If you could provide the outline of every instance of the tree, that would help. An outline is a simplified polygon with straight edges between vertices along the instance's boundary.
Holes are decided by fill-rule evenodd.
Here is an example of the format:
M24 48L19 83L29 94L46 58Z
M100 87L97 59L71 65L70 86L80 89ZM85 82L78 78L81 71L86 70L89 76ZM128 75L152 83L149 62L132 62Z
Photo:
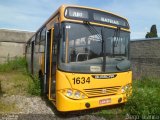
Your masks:
M148 31L145 37L148 38L158 37L157 32L156 25L152 25L149 33Z

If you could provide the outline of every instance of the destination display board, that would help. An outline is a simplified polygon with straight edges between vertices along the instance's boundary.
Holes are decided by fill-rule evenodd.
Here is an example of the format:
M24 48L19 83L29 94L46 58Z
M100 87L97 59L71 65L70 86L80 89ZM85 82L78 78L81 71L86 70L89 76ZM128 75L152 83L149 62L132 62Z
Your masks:
M66 8L65 12L65 16L66 18L80 20L92 22L96 22L105 24L109 24L118 26L122 27L129 28L129 25L126 19L120 17L106 12L104 12L97 10L88 9L84 8L69 7L67 8Z

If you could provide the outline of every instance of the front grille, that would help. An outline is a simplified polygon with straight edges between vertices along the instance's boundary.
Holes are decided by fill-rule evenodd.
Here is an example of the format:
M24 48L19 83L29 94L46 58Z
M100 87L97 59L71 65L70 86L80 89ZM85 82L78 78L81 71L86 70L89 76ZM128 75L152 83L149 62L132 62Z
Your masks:
M120 88L122 86L112 86L114 87L110 87L98 88L84 89L84 92L88 95L86 96L91 97L104 96L115 95Z

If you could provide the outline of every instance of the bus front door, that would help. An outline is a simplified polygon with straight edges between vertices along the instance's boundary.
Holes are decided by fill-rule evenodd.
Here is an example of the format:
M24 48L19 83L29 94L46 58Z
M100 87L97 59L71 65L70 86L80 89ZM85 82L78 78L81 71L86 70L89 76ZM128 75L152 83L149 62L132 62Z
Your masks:
M49 30L47 33L46 42L45 57L45 76L44 83L46 80L46 88L48 92L47 92L49 100L51 100L55 101L55 99L56 95L55 97L56 92L55 87L56 89L55 83L56 85L56 73L55 75L56 71L56 49L57 47L55 43L54 44L53 35L53 29Z

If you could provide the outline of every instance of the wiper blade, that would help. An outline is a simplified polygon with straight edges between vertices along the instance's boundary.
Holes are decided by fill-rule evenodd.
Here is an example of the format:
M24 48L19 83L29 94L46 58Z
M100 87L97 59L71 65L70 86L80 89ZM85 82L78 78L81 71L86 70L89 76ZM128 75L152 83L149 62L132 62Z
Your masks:
M104 38L104 28L103 26L101 30L102 40L102 48L103 58L102 71L105 72L106 70L106 40Z
M102 50L103 58L102 67L102 71L105 72L105 70L106 66L105 68L106 62L106 42L103 37L105 36L103 35L104 33L103 34L104 29L102 26L101 33L100 33L91 25L89 21L83 21L84 24L88 26L87 27L91 33L93 35L97 34L96 35L100 38L96 40L100 40L102 43Z
M88 30L89 30L92 35L96 35L100 38L96 40L102 40L102 37L101 37L99 32L91 25L89 21L83 21L84 24L87 25ZM95 38L94 37L94 39L95 39Z
M112 46L113 44L112 49L113 47L112 52L113 57L115 53L114 49L118 44L118 40L120 36L120 32L121 28L117 26L117 29L115 29L113 37L113 42ZM116 38L116 42L115 40Z

